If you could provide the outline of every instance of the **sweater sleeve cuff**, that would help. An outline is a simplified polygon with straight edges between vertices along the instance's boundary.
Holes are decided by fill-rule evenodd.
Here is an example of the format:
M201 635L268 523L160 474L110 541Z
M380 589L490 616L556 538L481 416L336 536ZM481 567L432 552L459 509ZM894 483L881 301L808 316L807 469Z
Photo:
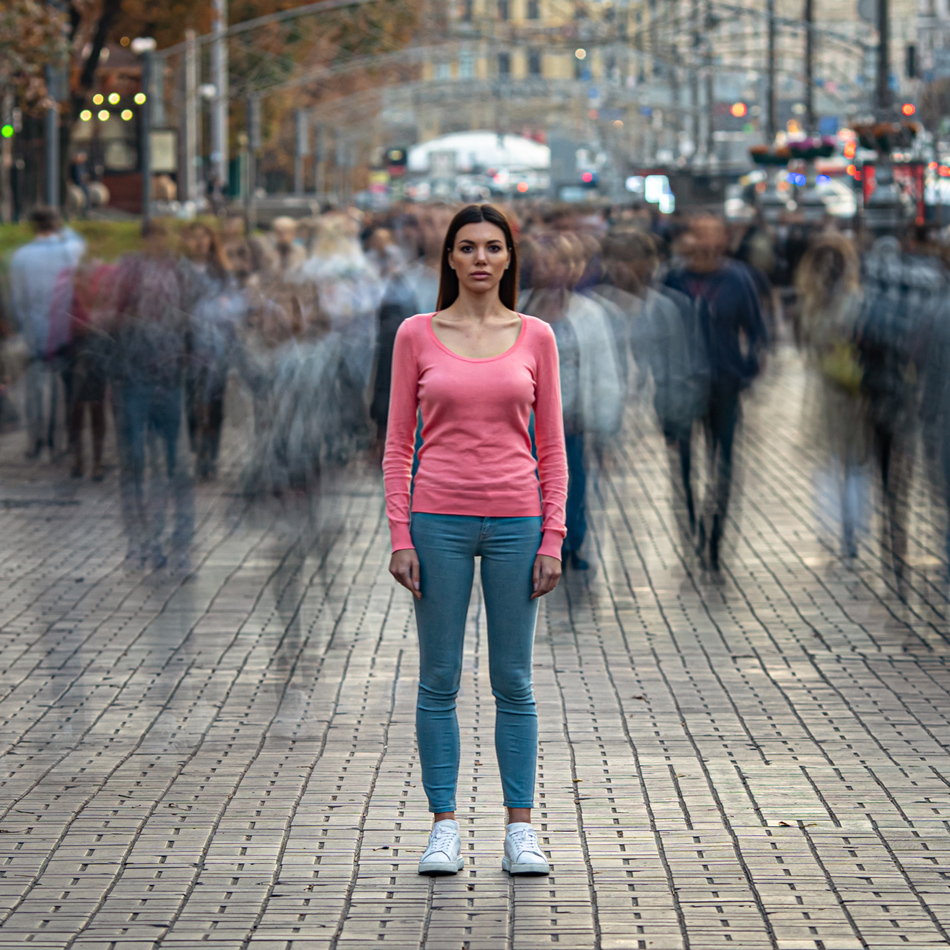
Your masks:
M542 541L537 554L553 557L560 560L563 542L563 533L556 529L546 529L542 535Z
M414 545L411 536L409 524L399 523L397 524L391 524L391 531L392 551L395 552L399 550L409 549L413 549Z

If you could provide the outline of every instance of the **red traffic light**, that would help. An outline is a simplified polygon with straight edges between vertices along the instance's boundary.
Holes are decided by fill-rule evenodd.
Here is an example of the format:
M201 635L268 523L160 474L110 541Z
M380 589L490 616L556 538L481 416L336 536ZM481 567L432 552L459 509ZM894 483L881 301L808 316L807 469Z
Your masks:
M592 183L594 179L593 173L588 171L583 173L581 177L583 182L588 183Z
M911 103L904 103L901 107L901 111L904 116L908 117L913 116L916 112L916 106Z
M746 116L748 111L747 105L743 102L739 101L732 104L730 108L730 112L733 117L742 118Z

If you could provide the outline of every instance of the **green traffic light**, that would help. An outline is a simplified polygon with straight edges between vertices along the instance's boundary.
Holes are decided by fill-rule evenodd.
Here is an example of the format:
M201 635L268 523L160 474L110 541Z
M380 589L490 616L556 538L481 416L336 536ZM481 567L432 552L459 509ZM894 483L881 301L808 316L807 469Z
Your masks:
M14 133L14 127L10 124L4 124L0 130L0 134L5 138L9 138L13 137Z

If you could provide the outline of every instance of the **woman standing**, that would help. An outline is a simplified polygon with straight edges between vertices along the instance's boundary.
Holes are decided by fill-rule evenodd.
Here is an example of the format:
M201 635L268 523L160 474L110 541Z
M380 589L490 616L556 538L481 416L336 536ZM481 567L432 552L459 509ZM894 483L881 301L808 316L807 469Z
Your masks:
M492 690L496 700L495 742L508 820L502 868L513 874L546 874L550 869L530 823L537 759L537 715L532 686L532 653L538 598L554 589L560 576L567 478L556 342L551 328L540 320L514 312L518 284L516 252L508 219L491 205L468 205L451 222L443 245L438 312L412 316L399 327L394 348L390 410L383 470L393 546L390 573L414 595L420 649L420 668L416 723L423 782L435 823L419 867L419 873L456 873L464 865L455 807L460 751L456 704L462 668L464 627L473 583L475 557L481 557L481 581L485 600ZM422 440L410 503L410 481L418 410L422 415ZM533 411L535 420L536 463L528 425Z

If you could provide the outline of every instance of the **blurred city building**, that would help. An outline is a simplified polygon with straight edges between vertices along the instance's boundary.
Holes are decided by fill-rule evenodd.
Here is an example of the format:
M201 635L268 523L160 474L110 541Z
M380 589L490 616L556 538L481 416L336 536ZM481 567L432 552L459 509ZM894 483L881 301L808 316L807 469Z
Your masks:
M146 136L154 199L163 208L243 201L251 217L266 220L287 210L307 214L313 201L474 196L497 193L489 165L444 193L443 179L454 177L451 165L410 193L409 148L463 131L519 136L551 147L548 185L527 178L513 182L512 196L593 187L606 197L623 197L629 177L684 168L697 175L749 170L748 147L783 135L826 134L877 114L878 9L873 0L759 0L753 3L724 0L342 0L276 10L267 2L231 10L220 0L186 22L163 24L151 55L141 43L151 38L106 32L101 47L77 40L64 54L70 63L70 89L45 77L58 107L60 157L49 159L48 111L7 82L1 93L0 204L20 215L49 192L49 162L58 160L63 201L91 205L108 195L114 208L141 210ZM943 119L941 92L950 81L950 12L932 0L918 8L909 0L888 0L888 90L894 102L920 103L920 117L936 129Z

